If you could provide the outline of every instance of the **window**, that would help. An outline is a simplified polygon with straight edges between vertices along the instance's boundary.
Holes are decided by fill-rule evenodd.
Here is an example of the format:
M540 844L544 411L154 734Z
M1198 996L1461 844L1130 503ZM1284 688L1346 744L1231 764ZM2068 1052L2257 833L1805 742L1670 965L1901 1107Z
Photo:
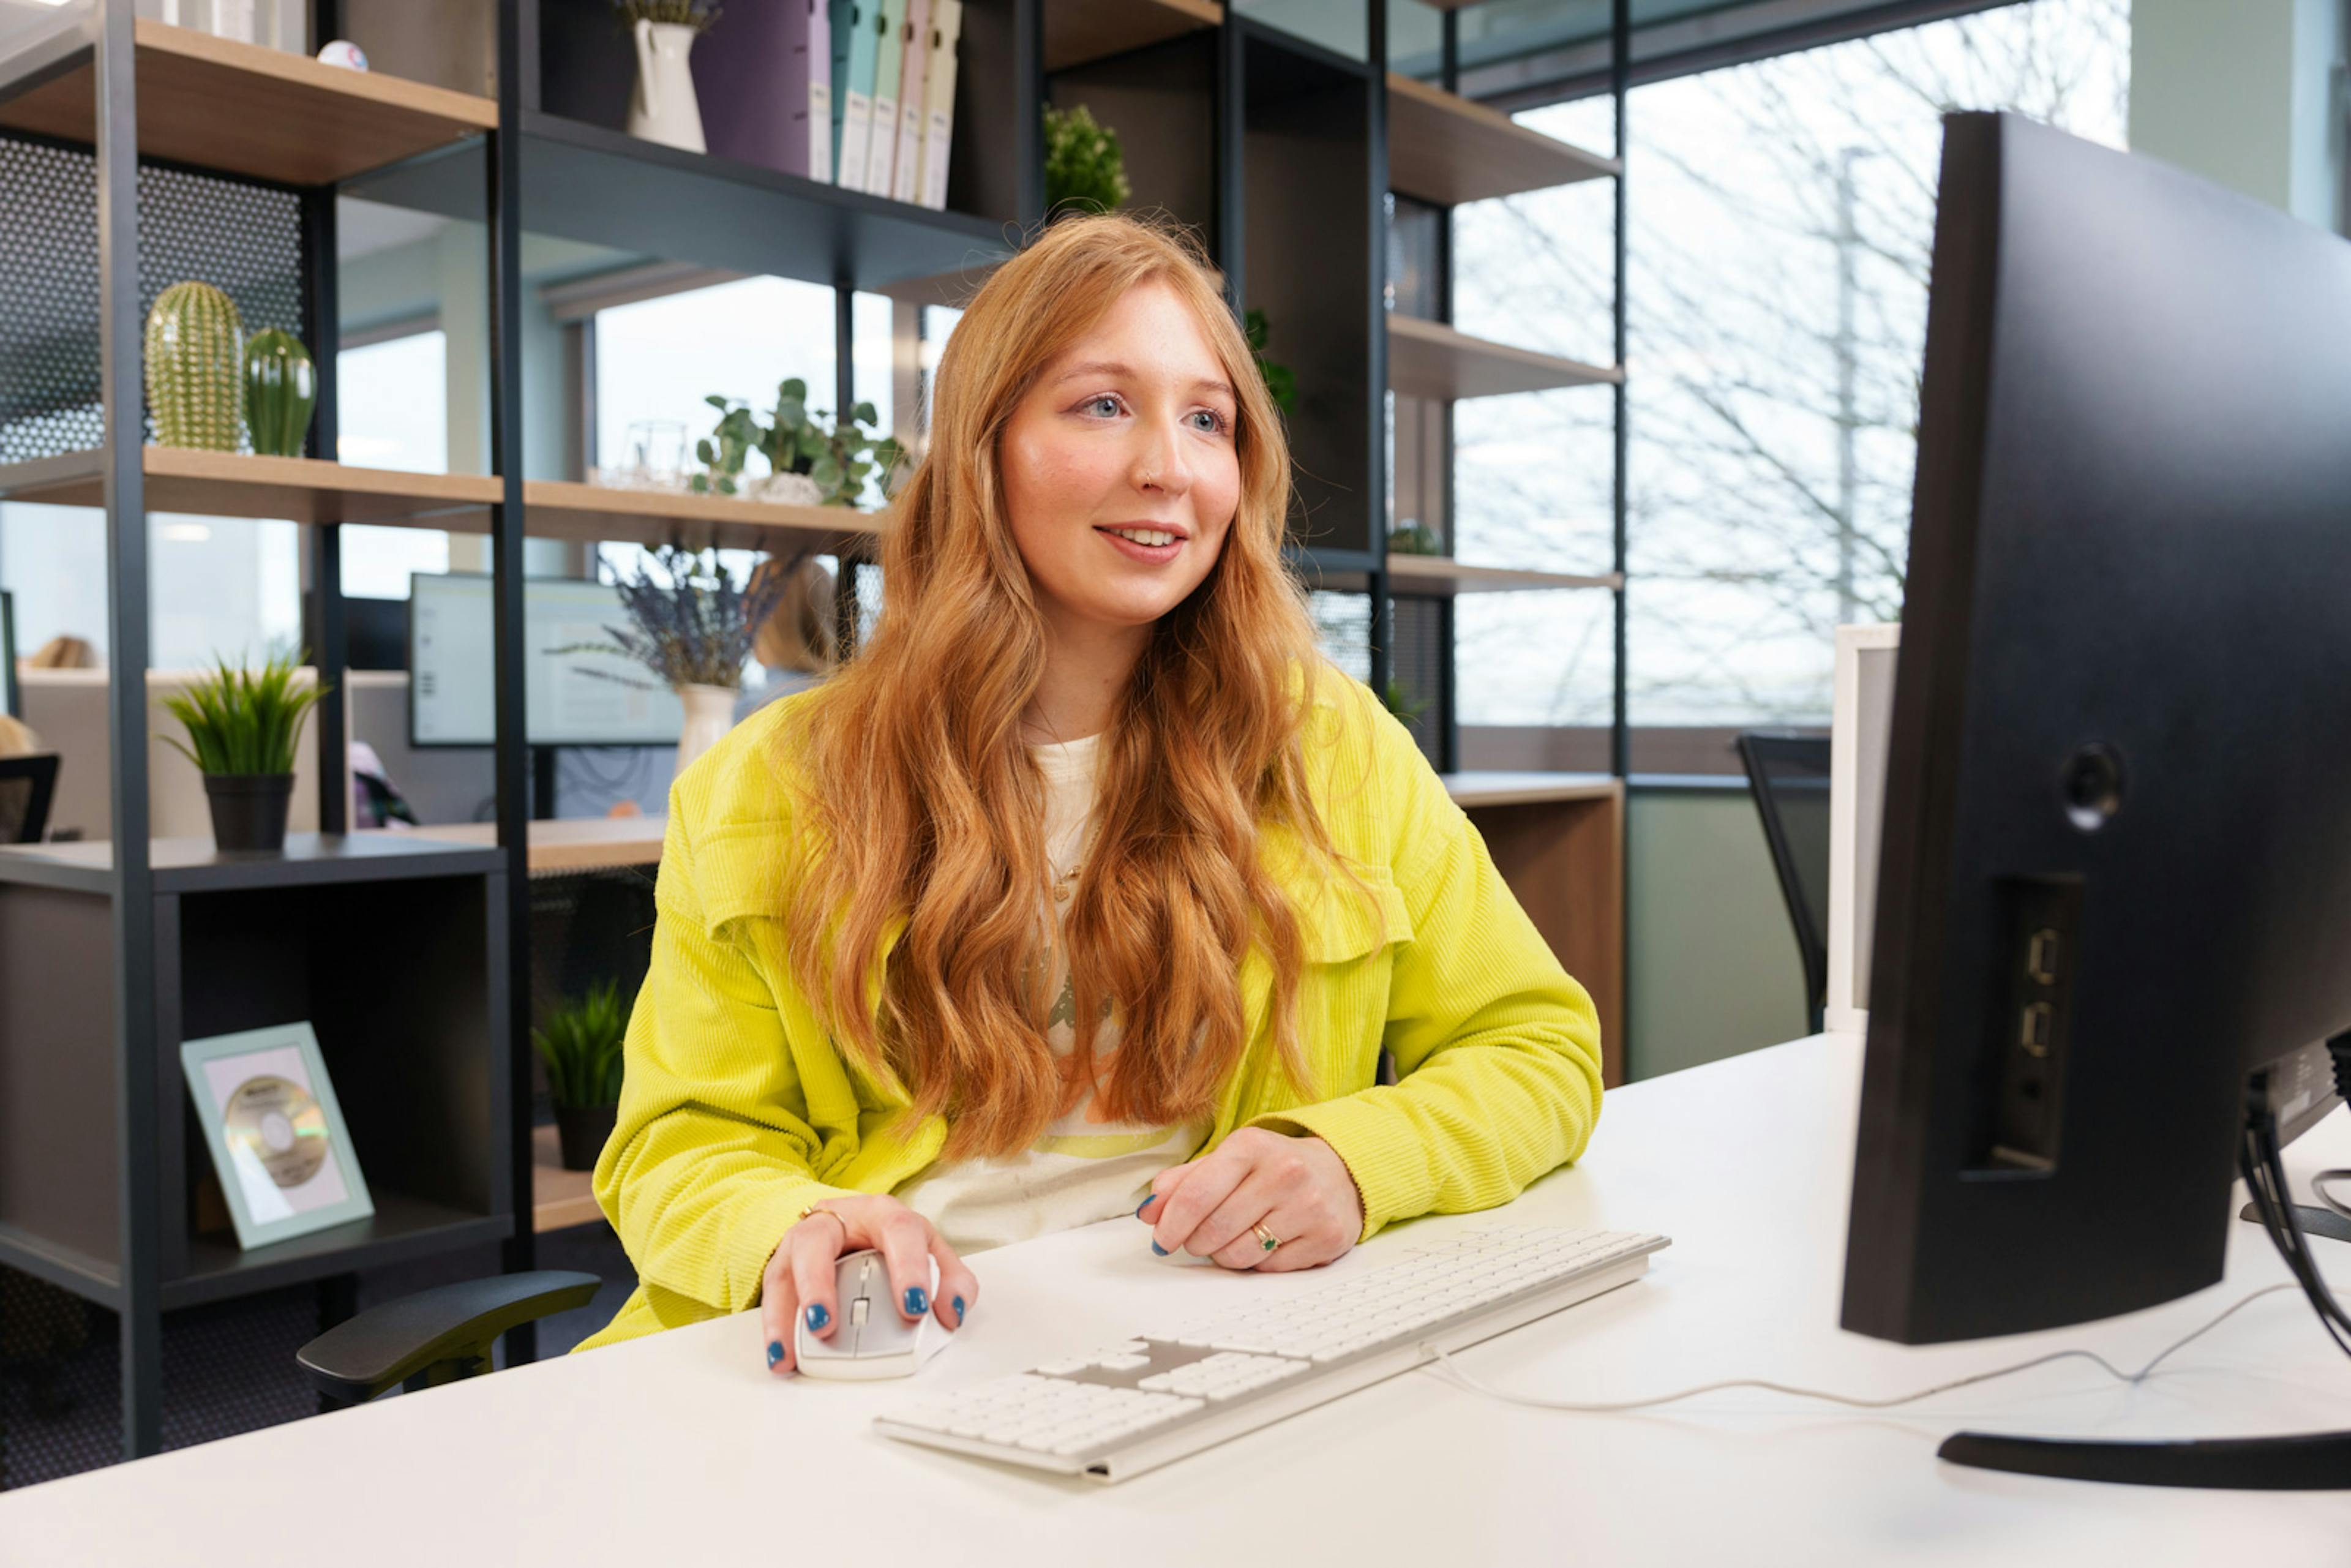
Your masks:
M1636 89L1629 99L1629 702L1639 727L1827 720L1834 624L1897 618L1901 603L1942 111L1950 107L2014 110L2116 146L2124 141L2130 56L2128 0L2034 0L1958 18ZM1464 559L1587 571L1605 557L1609 469L1606 394L1569 392L1461 405L1457 483ZM1604 361L1611 283L1607 187L1599 182L1462 208L1457 217L1457 320L1465 331ZM1606 602L1598 595L1510 595L1464 602L1460 684L1466 724L1585 724L1607 721ZM1606 147L1605 99L1526 111L1521 122L1587 146Z
M343 350L338 360L339 457L345 464L412 472L447 473L448 434L445 333L434 328ZM449 570L448 535L440 530L355 525L341 528L341 591L348 597L406 600L411 573Z

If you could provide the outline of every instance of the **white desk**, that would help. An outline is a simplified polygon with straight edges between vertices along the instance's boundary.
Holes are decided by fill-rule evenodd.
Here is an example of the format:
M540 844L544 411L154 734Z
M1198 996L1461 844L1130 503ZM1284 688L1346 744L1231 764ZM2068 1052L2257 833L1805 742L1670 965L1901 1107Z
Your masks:
M872 1413L924 1390L986 1378L1137 1326L1159 1291L1194 1298L1312 1287L1329 1275L1238 1276L1155 1262L1139 1225L1116 1221L978 1257L984 1292L962 1342L914 1382L866 1385L771 1381L750 1314L0 1496L0 1558L13 1564L249 1563L278 1542L307 1542L338 1563L2185 1563L2340 1562L2351 1548L2351 1495L2207 1494L2092 1486L1967 1471L1938 1463L1934 1446L1959 1425L2050 1434L2251 1435L2351 1424L2351 1369L2290 1294L2258 1301L2136 1391L2070 1364L1942 1397L1928 1414L1855 1414L1743 1392L1641 1416L1573 1416L1498 1406L1416 1372L1113 1489L893 1444L867 1429ZM1510 1218L1660 1228L1677 1239L1646 1281L1466 1353L1475 1373L1521 1388L1612 1398L1740 1374L1885 1394L2069 1343L2139 1360L2248 1288L2284 1275L2255 1226L2235 1226L2229 1283L2182 1303L2085 1330L1918 1352L1862 1340L1834 1328L1859 1054L1854 1040L1830 1036L1756 1053L1613 1093L1586 1163L1539 1185ZM2351 1155L2351 1121L2339 1115L2289 1152L2298 1174ZM1365 1263L1466 1217L1402 1227L1336 1266Z

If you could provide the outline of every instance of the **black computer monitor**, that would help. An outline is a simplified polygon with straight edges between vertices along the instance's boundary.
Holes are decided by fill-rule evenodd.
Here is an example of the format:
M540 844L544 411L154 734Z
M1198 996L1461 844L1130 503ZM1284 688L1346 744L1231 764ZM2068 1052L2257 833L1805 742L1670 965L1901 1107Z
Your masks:
M2351 570L2351 244L2160 163L2095 146L2011 115L1947 119L1905 614L1888 758L1863 1097L1842 1314L1846 1328L1908 1343L1963 1339L2070 1323L2160 1303L2219 1281L2250 1119L2288 1137L2333 1103L2325 1040L2351 1028L2351 653L2344 603ZM2028 1445L1946 1456L2009 1468L2183 1484L2273 1485L2294 1455L2238 1446ZM2351 1484L2351 1440L2335 1439L2335 1485Z

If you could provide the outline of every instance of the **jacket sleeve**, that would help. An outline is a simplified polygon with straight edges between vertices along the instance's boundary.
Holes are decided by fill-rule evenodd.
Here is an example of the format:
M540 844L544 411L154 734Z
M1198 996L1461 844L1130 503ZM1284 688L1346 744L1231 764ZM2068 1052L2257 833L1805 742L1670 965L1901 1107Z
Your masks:
M653 960L632 1012L624 1046L624 1083L614 1133L600 1158L593 1180L597 1197L639 1272L650 1303L664 1320L736 1311L757 1303L767 1262L786 1230L810 1201L851 1192L819 1181L812 1173L820 1147L773 994L758 971L726 932L709 933L696 886L694 849L684 810L674 789L657 883ZM664 1295L700 1305L664 1312Z
M1582 1154L1596 1120L1601 1098L1601 1044L1596 1010L1584 988L1566 974L1497 872L1482 839L1399 724L1377 711L1373 750L1392 829L1390 865L1412 923L1411 938L1396 947L1384 1041L1395 1059L1399 1082L1257 1119L1257 1124L1323 1137L1349 1166L1364 1202L1365 1239L1392 1221L1432 1212L1466 1212L1508 1202L1533 1180Z

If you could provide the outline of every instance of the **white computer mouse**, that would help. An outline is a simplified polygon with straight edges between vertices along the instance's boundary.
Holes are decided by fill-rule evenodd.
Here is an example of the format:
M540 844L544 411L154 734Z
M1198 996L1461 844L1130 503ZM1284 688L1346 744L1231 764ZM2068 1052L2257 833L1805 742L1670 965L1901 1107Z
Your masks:
M868 1249L844 1255L837 1260L837 1325L829 1337L820 1337L809 1330L804 1312L795 1324L795 1364L803 1375L828 1379L879 1379L910 1375L942 1348L950 1336L929 1312L912 1322L901 1314L885 1262L878 1251ZM929 1296L935 1302L938 1286L937 1261L929 1259Z

